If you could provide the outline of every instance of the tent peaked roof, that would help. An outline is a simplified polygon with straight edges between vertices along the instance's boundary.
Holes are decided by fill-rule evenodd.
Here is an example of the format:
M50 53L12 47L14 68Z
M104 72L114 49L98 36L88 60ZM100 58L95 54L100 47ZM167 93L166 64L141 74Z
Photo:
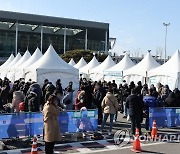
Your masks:
M103 71L115 65L115 63L109 55L108 56L100 65L99 65L91 70L90 69L90 73L96 73L103 74Z
M37 47L35 51L31 57L28 59L30 60L27 60L24 64L20 64L22 65L18 67L23 68L25 68L33 64L42 57L42 54L38 47Z
M164 76L168 76L177 77L178 72L180 72L180 52L178 49L171 58L164 64L148 72L148 76L156 76L160 75L159 76L163 75Z
M73 66L78 69L79 69L85 66L86 64L87 66L87 64L83 57L82 57L76 65Z
M125 55L121 61L119 63L112 67L104 71L111 72L117 72L126 70L134 66L135 65L126 53Z
M125 76L132 75L137 75L146 77L146 75L147 71L148 71L157 67L161 65L155 61L155 60L149 52L146 54L146 55L138 64L127 70L125 70L123 75Z
M28 60L31 56L31 55L27 49L26 51L20 60L13 66L14 68L19 66Z
M94 56L90 62L86 65L84 67L80 68L80 73L90 74L89 73L89 71L94 68L98 66L100 64L97 60L95 56Z
M6 62L1 65L0 68L5 67L13 61L14 59L15 58L13 54L11 54L9 58L8 58Z
M76 64L73 59L72 57L68 64L72 66L76 65Z
M57 54L52 45L51 44L43 56L37 61L32 65L27 69L44 69L49 70L47 69L56 70L65 70L67 72L70 70L76 70L76 69L68 64Z
M19 52L12 62L7 65L7 67L10 67L16 64L22 57L20 53Z

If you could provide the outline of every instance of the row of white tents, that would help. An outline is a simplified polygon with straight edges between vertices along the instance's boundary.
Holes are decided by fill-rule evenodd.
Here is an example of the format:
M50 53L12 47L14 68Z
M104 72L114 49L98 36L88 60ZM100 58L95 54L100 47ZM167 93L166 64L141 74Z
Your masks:
M15 58L12 54L5 63L0 66L0 76L2 79L6 77L11 81L13 82L21 78L25 78L26 83L30 79L37 82L41 85L42 85L45 79L49 79L49 81L50 81L55 84L55 83L57 79L61 79L62 85L64 87L66 87L71 80L74 84L74 86L73 86L75 90L78 89L79 85L79 73L78 69L75 68L68 64L63 60L59 56L54 49L52 45L51 44L43 56L38 47L35 51L31 57L31 55L28 50L27 50L23 56L21 56L19 52Z
M163 84L168 84L170 88L170 89L179 88L180 88L180 53L178 49L175 53L165 64L161 65L158 63L156 61L149 52L146 55L139 63L135 65L128 56L129 55L125 55L123 59L117 64L114 63L114 62L109 55L101 64L100 64L95 57L87 64L83 58L83 56L76 65L72 58L69 64L73 66L78 69L79 69L79 73L84 75L85 77L90 78L94 81L103 80L109 81L116 80L117 84L122 82L122 80L126 80L128 84L129 83L133 80L136 84L139 80L143 83L152 84L156 85L159 81Z
M62 60L51 45L50 46L43 56L38 47L31 57L28 49L22 57L19 52L15 58L12 54L5 63L0 66L0 78L8 77L12 82L21 78L25 78L25 82L30 79L37 82L42 86L44 79L48 79L52 82L55 83L56 80L60 78L62 82L63 87L67 86L69 81L73 81L75 89L79 87L79 74L83 74L84 77L90 78L94 81L103 80L109 81L116 80L117 83L121 83L124 79L128 83L133 80L136 84L139 80L143 83L154 84L160 82L163 84L168 84L171 89L180 88L180 53L178 49L173 56L166 63L162 65L158 64L149 52L146 55L139 63L135 65L127 55L117 64L113 61L111 57L109 56L100 64L94 55L91 61L87 64L83 57L79 61L76 65L73 59L68 64Z

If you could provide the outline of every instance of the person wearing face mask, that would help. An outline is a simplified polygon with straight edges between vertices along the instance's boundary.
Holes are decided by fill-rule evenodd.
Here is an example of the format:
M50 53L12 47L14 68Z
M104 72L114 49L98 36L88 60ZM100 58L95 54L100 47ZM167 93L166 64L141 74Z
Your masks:
M45 104L42 112L43 114L44 127L43 136L45 143L45 153L48 154L53 154L53 151L55 143L56 142L61 140L60 129L59 123L58 121L58 117L61 110L62 112L62 107L61 109L58 105L58 100L56 96L54 95L50 95L50 96Z
M63 103L62 98L63 100L63 93L62 95L61 91L55 90L55 92L53 93L57 98L58 102L58 106L62 108L63 109L67 108L66 107Z
M75 100L75 110L79 110L83 107L85 107L85 101L86 97L85 92L84 90L80 90L77 95L76 99Z
M98 111L98 124L101 125L102 123L103 115L102 110L101 103L106 94L106 93L102 86L100 86L102 85L98 83L95 85L94 92L94 100L96 107L97 105Z

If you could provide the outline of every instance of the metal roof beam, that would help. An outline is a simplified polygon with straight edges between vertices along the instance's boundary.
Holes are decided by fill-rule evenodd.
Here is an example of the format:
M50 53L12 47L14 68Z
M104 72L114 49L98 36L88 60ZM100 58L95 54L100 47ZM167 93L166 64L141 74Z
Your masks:
M11 29L15 24L16 23L9 23L9 29Z
M62 28L56 27L53 29L54 34L55 33L61 29Z
M32 31L33 31L39 27L39 25L33 25L32 27Z

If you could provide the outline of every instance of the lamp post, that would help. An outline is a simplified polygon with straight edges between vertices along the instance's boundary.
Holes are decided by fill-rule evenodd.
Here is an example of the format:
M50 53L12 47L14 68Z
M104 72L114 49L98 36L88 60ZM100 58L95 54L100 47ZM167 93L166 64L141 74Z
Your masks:
M167 36L167 27L171 24L169 23L163 23L163 24L165 27L165 48L164 53L165 55L164 60L164 64L166 61L166 50Z

